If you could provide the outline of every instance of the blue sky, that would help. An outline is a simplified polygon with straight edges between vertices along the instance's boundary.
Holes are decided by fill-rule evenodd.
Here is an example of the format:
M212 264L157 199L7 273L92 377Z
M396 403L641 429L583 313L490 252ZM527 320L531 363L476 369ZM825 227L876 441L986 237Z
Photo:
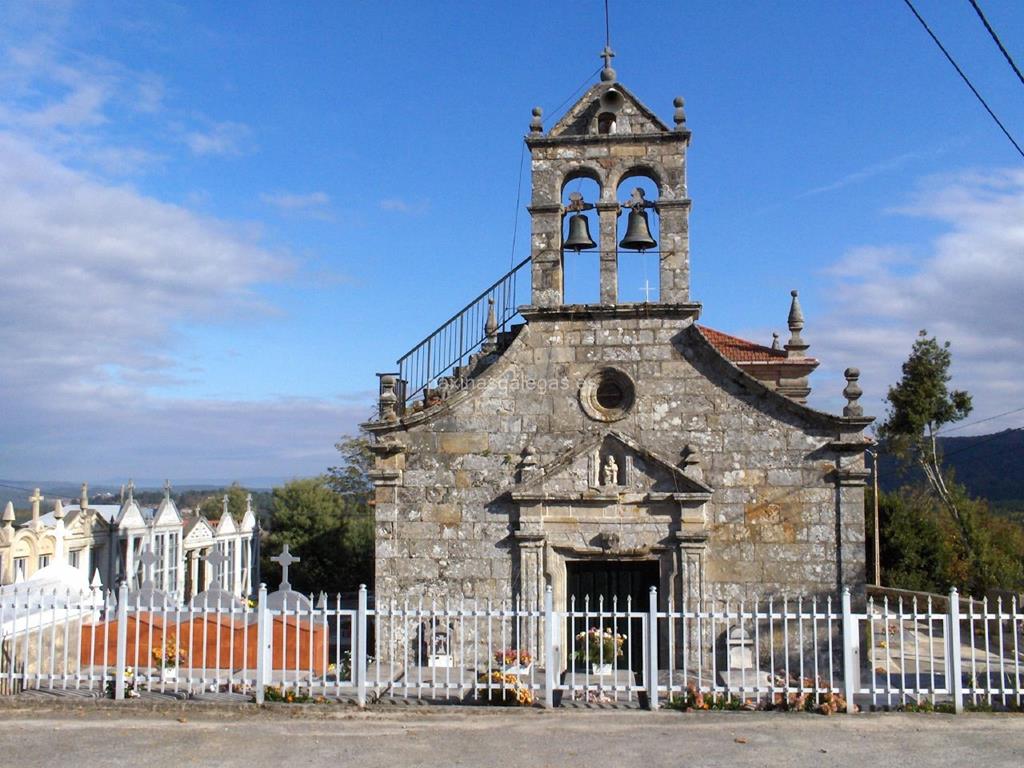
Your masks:
M371 412L376 371L391 369L399 356L527 253L529 217L514 207L530 108L542 105L548 127L574 91L595 81L605 25L600 0L559 5L539 2L9 3L0 8L0 202L0 477L106 481L127 478L268 481L319 472L333 460L332 443ZM1019 306L1024 290L1024 165L900 0L861 2L656 2L640 5L611 0L618 78L667 121L675 95L683 95L693 139L689 157L693 291L708 325L765 342L784 328L790 288L800 288L811 351L822 359L811 402L825 409L841 408L842 369L860 366L868 411L883 415L882 397L921 326L953 341L956 383L975 393L975 420L1024 406L1018 393L1024 355ZM919 9L1018 139L1024 138L1024 91L965 0L919 0ZM1024 61L1024 4L987 0L981 4L1017 61ZM1021 411L957 434L1024 424Z

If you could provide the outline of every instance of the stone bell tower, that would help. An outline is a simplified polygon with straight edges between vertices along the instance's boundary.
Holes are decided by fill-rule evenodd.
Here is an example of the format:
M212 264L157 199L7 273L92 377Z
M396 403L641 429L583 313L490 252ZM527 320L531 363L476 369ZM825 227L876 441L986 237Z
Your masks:
M686 128L683 98L675 98L674 128L670 129L618 81L607 61L600 80L545 134L540 109L535 109L526 142L532 154L532 198L529 209L532 219L532 306L537 309L564 305L563 218L569 213L595 209L599 221L600 305L618 304L618 218L627 210L658 217L660 240L649 250L656 250L660 258L658 304L686 304L690 301L688 219L691 201L687 196L685 162L691 132ZM601 190L598 201L578 201L568 209L561 201L566 184L581 177L594 180ZM657 200L645 200L635 192L630 202L620 205L616 196L621 184L636 176L650 179L658 189Z

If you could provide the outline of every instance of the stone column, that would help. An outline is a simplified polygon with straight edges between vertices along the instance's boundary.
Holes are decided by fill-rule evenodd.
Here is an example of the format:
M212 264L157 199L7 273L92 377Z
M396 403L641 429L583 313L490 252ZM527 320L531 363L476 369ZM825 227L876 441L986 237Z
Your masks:
M528 209L532 217L531 253L532 257L532 305L539 307L558 307L563 301L563 266L561 249L562 239L561 225L562 215L562 206L558 203L531 205Z
M678 548L678 571L679 577L676 600L678 610L695 610L703 607L705 592L705 566L707 543L706 536L690 536L677 534ZM695 666L698 660L696 652L701 646L695 622L689 620L686 627L686 635L687 659L680 658L680 662L691 667ZM681 636L676 643L677 652L682 654ZM702 643L706 648L710 648L710 634Z
M659 301L663 303L689 303L689 262L688 217L690 206L690 200L658 200L658 206L660 237L659 247L661 251L659 277L660 284Z
M135 563L134 546L135 536L128 534L127 539L127 543L125 569L125 578L131 590L136 588L135 579Z
M188 555L189 565L189 577L190 593L186 595L186 599L190 599L199 593L198 584L199 573L198 560L198 550L191 550Z
M618 251L617 224L620 210L618 202L601 202L596 205L599 218L599 237L598 242L600 262L600 304L617 304L617 278L618 262L617 255Z

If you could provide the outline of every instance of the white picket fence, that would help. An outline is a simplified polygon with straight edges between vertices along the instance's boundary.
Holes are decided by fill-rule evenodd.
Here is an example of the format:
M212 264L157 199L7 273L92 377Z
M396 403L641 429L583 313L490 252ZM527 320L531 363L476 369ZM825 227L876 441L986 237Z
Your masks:
M809 707L840 701L848 710L931 705L1021 708L1024 691L1024 617L1017 603L963 601L953 590L941 611L928 599L869 600L862 610L853 611L848 591L839 601L797 598L733 604L661 607L653 588L648 605L572 601L566 611L554 611L550 588L543 606L475 601L388 600L371 606L364 587L350 605L338 595L305 598L293 592L268 593L262 586L254 604L214 592L192 605L179 605L160 593L129 593L124 585L117 594L40 592L22 584L0 594L0 695L32 690L128 698L137 695L241 698L261 703L266 700L352 699L361 705L381 699L558 705L633 704L653 709L670 700L731 702L732 707ZM588 644L588 632L604 640Z

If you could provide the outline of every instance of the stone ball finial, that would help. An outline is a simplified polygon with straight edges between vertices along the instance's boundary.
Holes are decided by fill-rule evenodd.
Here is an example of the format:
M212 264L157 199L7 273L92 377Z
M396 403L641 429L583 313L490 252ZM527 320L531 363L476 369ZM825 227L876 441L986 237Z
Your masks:
M533 133L538 133L543 131L543 124L542 119L543 111L541 107L534 107L532 110L532 118L530 124L530 131Z
M777 350L781 349L779 338L779 332L772 332L772 342L771 347L773 350Z
M863 407L857 402L864 392L858 384L860 374L859 369L851 367L844 370L844 376L847 381L847 384L843 391L843 395L848 401L848 405L844 408L843 415L846 417L863 417Z
M678 129L681 129L685 124L686 120L685 109L684 110L685 103L683 97L676 97L673 102L675 108L674 117L674 121Z

